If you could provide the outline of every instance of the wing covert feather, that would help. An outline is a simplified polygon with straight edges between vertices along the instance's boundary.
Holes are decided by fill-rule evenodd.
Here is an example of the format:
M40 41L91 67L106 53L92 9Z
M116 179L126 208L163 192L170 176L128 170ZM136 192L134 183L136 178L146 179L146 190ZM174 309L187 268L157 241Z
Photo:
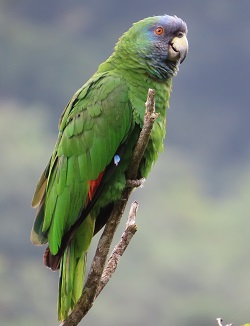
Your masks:
M104 171L106 167L113 158L119 146L127 137L132 127L132 111L130 103L128 99L128 91L126 82L119 77L113 74L112 75L102 74L93 78L78 91L64 111L59 128L60 132L49 173L46 192L43 232L47 232L50 249L53 254L56 254L60 246L63 235L76 220L86 201L89 187L88 181L97 179L100 173Z

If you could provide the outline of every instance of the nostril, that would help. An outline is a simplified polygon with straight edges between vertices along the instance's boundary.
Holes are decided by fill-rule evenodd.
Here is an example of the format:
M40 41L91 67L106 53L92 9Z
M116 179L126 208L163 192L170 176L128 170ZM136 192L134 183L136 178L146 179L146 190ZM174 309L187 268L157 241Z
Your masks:
M184 35L184 33L180 31L175 35L179 38L182 38Z

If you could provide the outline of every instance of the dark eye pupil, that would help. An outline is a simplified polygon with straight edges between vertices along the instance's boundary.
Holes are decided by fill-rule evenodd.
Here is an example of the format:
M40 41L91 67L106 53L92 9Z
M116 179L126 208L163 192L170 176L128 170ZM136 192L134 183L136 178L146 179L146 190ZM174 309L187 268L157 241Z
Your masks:
M155 30L156 34L158 34L159 35L163 33L163 29L160 27L159 27Z

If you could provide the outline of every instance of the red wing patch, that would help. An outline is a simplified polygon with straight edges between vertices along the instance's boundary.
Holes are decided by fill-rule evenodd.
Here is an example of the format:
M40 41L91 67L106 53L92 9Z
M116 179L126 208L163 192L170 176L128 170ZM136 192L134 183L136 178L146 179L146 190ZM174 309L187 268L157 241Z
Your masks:
M86 205L91 201L95 194L96 190L97 190L100 183L102 179L104 172L104 171L100 173L97 179L93 180L89 180L88 183L89 189L87 199L86 201Z

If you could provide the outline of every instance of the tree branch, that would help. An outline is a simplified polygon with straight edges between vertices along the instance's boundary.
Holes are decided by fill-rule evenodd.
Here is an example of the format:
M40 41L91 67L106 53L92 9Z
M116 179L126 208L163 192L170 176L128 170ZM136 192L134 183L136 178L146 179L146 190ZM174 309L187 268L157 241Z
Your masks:
M135 222L136 215L138 207L138 202L134 201L131 206L128 218L126 225L126 229L122 235L120 242L116 245L107 263L107 265L103 273L98 287L97 290L95 298L97 297L109 281L115 271L117 267L121 257L125 251L135 233L136 233L137 229Z
M100 238L96 251L95 256L92 262L88 276L81 296L75 308L60 326L76 326L91 308L95 299L109 280L116 268L119 260L118 256L116 255L120 250L119 243L113 252L113 258L110 258L107 268L103 274L104 268L113 238L126 206L130 195L133 189L134 185L130 186L127 186L122 193L121 199L115 203L114 208ZM154 122L158 115L155 111L155 91L149 88L146 106L146 111L144 119L144 124L142 129L129 166L128 171L126 176L127 180L133 180L137 178L139 166L149 140L151 131L153 127ZM128 238L136 231L135 225L130 231L124 232L125 239L120 241L124 241L125 245L123 253L129 242ZM133 208L136 213L137 208Z
M223 322L222 318L216 318L218 325L219 326L224 326L223 323L221 322ZM226 325L225 326L233 326L233 324L231 323Z
M130 180L136 179L140 163L143 156L148 143L153 126L155 120L158 116L160 114L155 112L155 90L151 89L148 90L148 95L147 100L145 104L146 108L146 112L145 112L143 128L142 129L136 146L134 150L130 165L128 169L127 175L127 179Z

